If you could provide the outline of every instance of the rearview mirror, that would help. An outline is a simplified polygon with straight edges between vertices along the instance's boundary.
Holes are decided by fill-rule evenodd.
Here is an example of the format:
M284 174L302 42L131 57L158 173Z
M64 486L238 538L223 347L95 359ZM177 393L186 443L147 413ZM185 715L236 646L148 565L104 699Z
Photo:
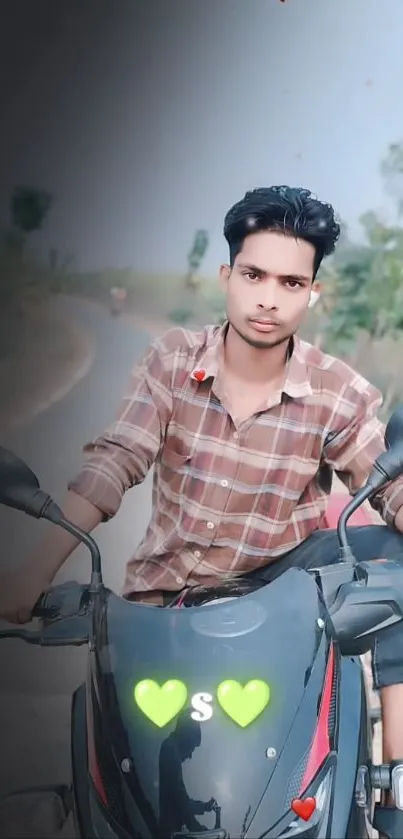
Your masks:
M29 487L31 491L38 490L40 486L38 479L28 465L12 452L0 446L0 503L6 503L10 489L19 486Z
M41 490L38 478L25 462L12 452L0 446L0 504L22 511L36 518L51 517L46 513L51 506L54 514L54 504L50 496Z
M375 462L364 489L369 488L375 492L388 482L394 480L403 474L403 405L399 405L392 414L385 429L385 451L382 452Z

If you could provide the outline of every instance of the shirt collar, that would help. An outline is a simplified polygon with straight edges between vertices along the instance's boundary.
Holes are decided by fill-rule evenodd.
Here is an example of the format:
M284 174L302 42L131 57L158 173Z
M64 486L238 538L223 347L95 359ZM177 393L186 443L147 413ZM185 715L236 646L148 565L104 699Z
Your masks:
M200 358L197 365L191 372L191 378L198 383L216 377L219 371L219 366L221 354L224 344L225 336L229 325L227 321L218 327L210 334L209 341L206 348Z
M288 362L286 377L282 391L291 397L297 399L313 394L302 344L298 336L293 336L292 343L292 352ZM215 379L219 371L219 364L229 323L226 321L213 332L206 348L201 356L197 365L190 374L192 379L199 384L209 379Z
M309 372L302 343L298 337L294 335L292 340L293 344L292 354L289 360L288 365L286 379L284 383L283 390L286 394L294 398L301 398L312 395L313 391L311 386Z

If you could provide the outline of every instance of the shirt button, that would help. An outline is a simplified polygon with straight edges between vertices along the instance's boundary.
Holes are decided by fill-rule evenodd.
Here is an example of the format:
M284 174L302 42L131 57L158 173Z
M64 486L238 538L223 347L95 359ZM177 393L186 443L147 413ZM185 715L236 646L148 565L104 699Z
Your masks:
M214 523L210 521L206 524L207 528L211 530L214 529Z
M221 486L224 487L228 487L229 482L227 482L229 481L225 479L221 481Z
M195 550L194 553L195 558L199 559L201 556L201 552L199 550Z
M176 577L176 581L179 585L183 585L184 583L183 579L179 576Z
M239 437L239 436L238 432L234 432L233 437L233 438L237 440Z

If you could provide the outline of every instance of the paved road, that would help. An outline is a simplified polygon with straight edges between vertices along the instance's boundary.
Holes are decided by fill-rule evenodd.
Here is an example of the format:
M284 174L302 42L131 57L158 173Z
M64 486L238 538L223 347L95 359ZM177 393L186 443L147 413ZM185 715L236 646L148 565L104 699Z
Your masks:
M0 647L1 686L0 707L0 734L2 746L0 761L0 790L11 789L20 784L44 783L67 778L69 763L69 712L71 691L82 681L85 663L85 650L40 650L16 641L3 641ZM82 445L110 421L127 383L132 365L147 347L150 339L148 335L135 330L130 323L113 319L96 304L79 303L66 299L56 303L72 311L82 325L91 330L96 339L96 359L89 375L70 392L65 399L1 442L25 459L37 474L43 487L62 502L68 478L76 471L80 462ZM128 494L116 519L96 532L103 553L105 583L118 592L121 588L126 560L143 536L149 512L151 482L149 477L145 483ZM40 538L42 529L51 525L37 522L16 512L0 508L1 567L21 561L34 541ZM89 556L85 550L79 548L59 574L60 581L73 578L85 582L89 579Z

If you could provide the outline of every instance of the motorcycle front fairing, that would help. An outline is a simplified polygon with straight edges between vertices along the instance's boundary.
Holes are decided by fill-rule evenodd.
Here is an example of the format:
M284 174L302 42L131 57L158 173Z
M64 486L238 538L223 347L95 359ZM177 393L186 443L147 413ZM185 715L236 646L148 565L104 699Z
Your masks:
M290 809L292 799L298 796L316 725L326 669L329 645L322 628L323 608L314 578L300 569L291 569L270 584L253 593L231 601L191 608L163 609L130 603L111 593L102 610L97 627L98 649L94 677L97 689L92 698L94 708L99 704L94 725L96 754L107 797L109 781L113 776L115 819L137 837L169 837L178 832L195 833L216 828L218 823L227 836L259 836L280 822L280 835L296 818ZM242 687L253 680L262 680L271 692L266 707L249 723L242 727L219 705L218 690L224 681L239 682ZM140 709L135 697L136 684L149 679L161 686L174 679L185 685L186 701L168 723L159 725ZM239 687L229 686L230 710L236 716L248 704ZM158 687L153 686L147 710L152 716L158 703Z

